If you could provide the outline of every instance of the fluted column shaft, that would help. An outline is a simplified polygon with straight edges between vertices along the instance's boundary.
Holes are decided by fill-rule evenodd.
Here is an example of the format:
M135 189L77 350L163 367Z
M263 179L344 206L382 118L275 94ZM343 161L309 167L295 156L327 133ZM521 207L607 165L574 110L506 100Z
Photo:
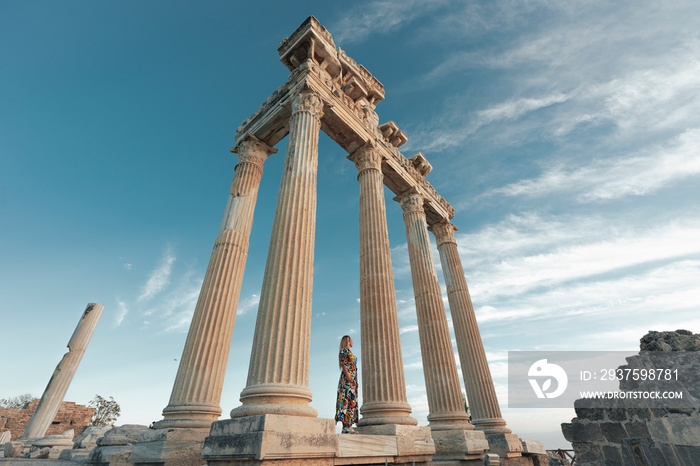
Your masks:
M467 396L474 426L488 433L511 433L502 417L491 374L479 330L453 232L458 228L446 221L430 226L430 230L435 234L445 281L449 303Z
M285 164L280 186L263 281L246 388L240 393L243 405L231 411L231 418L263 414L276 414L315 417L318 412L307 404L311 401L311 392L308 387L309 375L310 339L316 204L316 179L318 160L318 138L323 105L319 96L311 91L304 91L292 102L292 112Z
M402 424L415 426L418 422L410 416L411 408L407 401L400 342L398 320L385 206L383 176L381 169L382 156L376 148L371 144L360 149L348 158L355 163L358 170L358 180L360 187L359 215L360 283L362 378L363 405L360 410L362 417L358 425Z
M86 308L68 344L69 351L65 354L57 366L23 434L20 438L21 440L45 436L46 432L56 416L74 375L85 352L104 307L100 304L90 303Z
M406 229L410 264L413 284L425 381L430 414L428 418L431 429L435 430L464 429L473 429L464 408L452 344L441 292L432 255L422 196L413 188L397 198L403 209Z
M169 405L162 411L165 419L155 424L155 428L180 427L207 427L220 416L222 410L219 406L244 271L258 190L263 171L263 162L276 150L249 134L231 150L239 154L239 162L235 168L230 194L197 302L171 395Z

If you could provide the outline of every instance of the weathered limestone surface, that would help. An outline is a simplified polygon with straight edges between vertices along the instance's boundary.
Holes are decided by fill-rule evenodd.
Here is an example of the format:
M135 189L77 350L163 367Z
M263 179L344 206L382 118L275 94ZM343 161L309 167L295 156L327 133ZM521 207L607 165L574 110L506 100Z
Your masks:
M258 189L263 171L263 164L268 156L278 151L249 134L231 150L239 154L239 162L235 168L230 194L208 266L190 327L169 403L163 412L164 420L156 423L155 428L183 427L194 428L206 428L222 414L219 406L247 253Z
M304 91L294 99L283 175L281 180L261 293L247 383L241 394L242 406L232 410L231 417L271 414L316 417L317 411L308 405L311 400L311 392L308 388L310 348L310 337L316 202L316 179L318 160L318 139L323 102L315 92Z
M410 190L401 196L396 198L401 204L404 216L415 299L423 367L430 413L428 418L432 431L455 429L474 429L464 409L455 361L441 292L431 251L423 206L424 198L415 190Z
M363 416L358 425L393 424L417 425L417 421L410 416L411 408L407 401L399 334L399 329L385 206L383 180L381 169L382 158L374 143L368 143L348 158L355 163L358 170L358 181L360 185L359 241L360 245L360 304L362 359L362 384L363 404L360 411Z
M620 390L683 390L683 407L674 408L660 407L660 403L623 399L611 400L607 407L592 407L591 400L580 399L575 402L576 417L569 423L562 423L562 431L566 439L571 442L576 454L577 465L588 466L603 464L614 464L634 466L641 464L668 466L686 466L697 465L700 454L700 336L684 329L673 332L659 332L651 331L640 340L641 351L638 356L627 358L627 365L622 365L622 369L665 369L678 370L678 384L662 381L629 382L621 381ZM673 352L673 358L659 358L659 352ZM659 361L666 367L657 367Z
M89 303L86 308L68 344L69 351L63 357L57 366L44 392L40 401L21 438L26 439L45 436L49 426L56 416L74 375L85 351L104 308L101 304Z
M475 315L453 232L458 229L447 220L430 226L430 229L435 235L447 291L448 298L467 396L472 417L472 423L475 427L488 433L510 433L502 416Z
M265 414L266 415L248 416L213 423L210 434L205 441L202 455L208 464L233 464L232 460L241 461L245 464L276 464L277 460L302 461L294 464L315 464L332 465L338 446L338 441L333 420L297 416Z
M127 424L122 426L115 427L107 431L104 436L97 439L97 446L88 454L87 463L96 465L105 466L126 465L131 464L130 459L132 451L142 432L148 430L148 426Z

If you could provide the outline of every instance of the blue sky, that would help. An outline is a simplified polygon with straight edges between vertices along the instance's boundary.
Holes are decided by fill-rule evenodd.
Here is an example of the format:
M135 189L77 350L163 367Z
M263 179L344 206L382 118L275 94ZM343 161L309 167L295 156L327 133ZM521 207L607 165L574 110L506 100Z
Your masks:
M100 302L106 309L65 399L85 404L96 394L113 397L122 405L121 423L151 423L167 404L188 326L226 201L236 156L228 152L236 129L287 78L288 70L279 62L276 46L312 13L332 33L336 44L385 84L386 99L377 106L380 122L394 120L410 139L401 149L406 157L421 150L434 167L427 180L456 208L457 241L503 411L510 427L523 437L543 440L548 448L566 446L558 426L573 417L573 410L527 410L506 408L508 350L634 350L647 330L700 329L700 53L699 4L694 1L465 1L273 2L61 2L0 0L0 301L3 356L0 398L27 392L40 396L87 302ZM338 146L323 134L320 147L310 385L320 417L332 417L337 377L335 353L340 335L351 333L359 356L358 195L355 169ZM222 400L225 418L244 387L257 307L286 142L265 164ZM416 418L424 425L427 409L402 212L387 190L387 206L408 396Z

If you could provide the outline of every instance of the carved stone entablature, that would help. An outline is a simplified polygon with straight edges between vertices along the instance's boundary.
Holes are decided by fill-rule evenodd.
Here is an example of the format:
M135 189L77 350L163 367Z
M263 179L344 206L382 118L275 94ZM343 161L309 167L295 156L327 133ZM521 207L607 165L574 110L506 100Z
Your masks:
M281 61L292 71L309 58L329 73L333 79L340 74L340 64L337 57L336 47L330 34L318 21L315 17L311 16L288 38L283 39L278 48Z
M432 166L427 160L423 153L419 152L408 158L411 163L421 175L421 179L425 178L432 170Z
M342 66L343 75L342 80L343 91L349 94L353 100L364 99L373 110L377 103L384 99L385 94L383 85L363 66L358 64L341 49L337 48L338 59Z
M407 142L407 137L404 132L399 129L397 123L390 121L379 126L379 130L380 130L385 140L391 144L395 147L398 148Z

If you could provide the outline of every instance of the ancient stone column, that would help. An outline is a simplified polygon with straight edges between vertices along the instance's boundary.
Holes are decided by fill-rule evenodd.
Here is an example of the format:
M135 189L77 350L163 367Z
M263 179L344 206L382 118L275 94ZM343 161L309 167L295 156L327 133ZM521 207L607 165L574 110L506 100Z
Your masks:
M440 287L432 254L423 205L424 200L416 188L412 188L396 198L401 204L404 214L410 264L413 283L425 382L430 413L428 417L430 427L434 431L457 429L473 430L464 408L452 344Z
M84 354L104 308L101 304L91 303L86 307L74 332L67 345L69 350L58 364L23 434L19 439L22 440L39 437L44 437L48 428L56 416L74 375Z
M318 412L309 405L312 394L308 387L309 376L310 338L316 203L316 180L318 160L318 139L323 106L321 98L314 91L304 91L293 100L285 165L280 185L260 299L246 388L240 394L242 405L231 412L231 418L267 414L316 417Z
M362 417L358 426L388 424L416 425L417 421L410 416L411 408L407 401L400 342L398 320L385 206L381 155L372 142L348 157L357 166L360 189L359 230L360 236L360 281L362 372L362 384L363 404L360 410Z
M248 250L249 240L258 190L263 171L263 162L276 150L250 134L230 150L239 155L239 162L235 168L229 196L218 235L215 242L188 334L168 406L163 411L164 419L155 424L156 429L175 427L192 428L208 428L221 414L220 402L236 313Z
M433 225L429 228L435 235L440 256L448 298L468 401L472 417L472 424L477 428L488 433L510 433L501 414L491 374L480 334L453 232L458 229L447 220Z

